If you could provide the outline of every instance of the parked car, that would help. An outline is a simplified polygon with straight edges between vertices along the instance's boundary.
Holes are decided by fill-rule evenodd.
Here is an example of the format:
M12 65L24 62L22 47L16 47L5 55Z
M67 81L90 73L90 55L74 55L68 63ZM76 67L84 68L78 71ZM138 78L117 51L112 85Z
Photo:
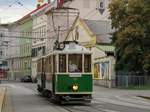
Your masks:
M32 77L30 75L26 75L24 76L19 80L22 82L32 82Z
M30 82L37 83L37 78L33 78L29 75L27 75L23 76L20 80L22 82Z

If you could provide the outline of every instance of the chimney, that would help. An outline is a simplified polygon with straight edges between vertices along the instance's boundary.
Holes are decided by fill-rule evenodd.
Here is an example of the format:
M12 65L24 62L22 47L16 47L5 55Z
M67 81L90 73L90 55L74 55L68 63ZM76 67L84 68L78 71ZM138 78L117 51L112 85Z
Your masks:
M44 5L44 0L37 0L37 8L39 8L43 3Z
M51 3L51 0L48 0L48 3Z
M57 0L57 7L62 7L64 3L64 0Z
M40 6L39 2L37 5L37 8L41 7Z

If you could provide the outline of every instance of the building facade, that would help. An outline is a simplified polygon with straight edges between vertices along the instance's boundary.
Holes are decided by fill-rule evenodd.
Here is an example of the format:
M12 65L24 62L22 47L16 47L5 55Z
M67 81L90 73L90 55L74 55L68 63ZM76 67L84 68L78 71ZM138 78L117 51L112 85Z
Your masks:
M31 48L32 44L32 24L33 22L31 16L30 18L30 14L29 14L25 16L24 17L17 21L19 25L20 29L20 36L19 40L20 52L20 76L21 74L20 78L23 75L31 75L31 50L32 46Z
M31 65L32 71L32 78L34 79L36 77L37 73L37 59L41 56L45 55L46 49L47 33L48 32L47 29L47 15L45 13L46 9L51 6L49 5L51 4L46 4L48 3L44 4L38 7L38 8L35 12L31 14L31 16L33 20L32 33L32 37L34 38L32 42L32 61Z
M79 11L77 9L65 8L59 8L53 7L53 4L51 7L50 6L46 12L47 18L48 19L47 24L47 28L48 32L47 36L48 40L46 42L46 52L51 52L56 44L57 42L61 42L65 40L65 39L69 34L70 31L72 27L75 23L75 21L77 21L79 17Z
M23 17L17 21L9 25L8 30L9 28L9 41L10 43L8 45L8 59L7 57L9 68L8 75L10 80L11 78L12 80L16 79L20 79L23 75L31 75L32 73L32 56L36 56L37 52L36 51L33 55L34 50L35 52L38 48L39 52L42 48L42 53L46 52L45 51L44 42L45 41L42 37L44 38L46 36L45 32L46 32L46 16L40 14L42 14L43 6L41 7L40 5L44 4L44 0L41 0L37 2L37 8ZM34 39L36 38L40 38L42 39Z
M112 0L59 0L59 2L58 6L61 6L73 8L77 8L80 12L80 18L84 19L93 20L108 20L109 14L108 6L111 1Z
M0 68L3 69L8 69L7 54L8 56L8 36L7 38L8 34L8 24L0 24Z
M115 47L109 44L99 44L95 45L92 49L92 50L94 58L94 78L93 76L94 80L94 84L103 86L111 88L111 87L115 87L115 56L114 58Z
M9 70L8 73L8 78L12 80L16 79L18 75L19 77L20 73L20 50L19 41L20 33L20 29L19 25L15 22L11 24L9 24L8 31L9 33L8 34L10 38L9 37L8 52L8 58L7 56Z

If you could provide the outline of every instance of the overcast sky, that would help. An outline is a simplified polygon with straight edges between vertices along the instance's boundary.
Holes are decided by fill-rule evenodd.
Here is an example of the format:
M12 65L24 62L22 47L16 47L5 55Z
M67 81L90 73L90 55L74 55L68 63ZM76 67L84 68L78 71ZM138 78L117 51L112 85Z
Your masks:
M35 9L37 4L37 0L0 0L0 21L1 23L5 23L12 22L17 20L28 13ZM46 1L48 0L44 0Z

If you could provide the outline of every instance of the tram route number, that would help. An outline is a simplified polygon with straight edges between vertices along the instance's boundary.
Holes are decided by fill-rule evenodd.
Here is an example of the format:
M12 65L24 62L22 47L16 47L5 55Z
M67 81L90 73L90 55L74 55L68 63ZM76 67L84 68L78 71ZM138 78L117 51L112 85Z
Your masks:
M75 73L71 73L70 72L69 77L81 77L81 74Z

